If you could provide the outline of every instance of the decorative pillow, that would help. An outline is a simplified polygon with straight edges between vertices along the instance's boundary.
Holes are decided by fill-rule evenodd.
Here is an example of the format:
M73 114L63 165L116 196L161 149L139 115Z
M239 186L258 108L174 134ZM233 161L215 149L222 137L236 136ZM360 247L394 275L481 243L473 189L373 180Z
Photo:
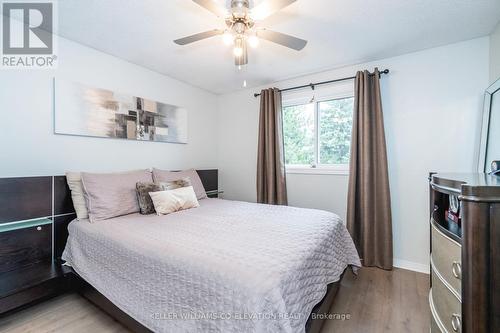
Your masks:
M70 190L74 208L78 219L79 220L88 218L88 211L84 195L81 178L81 174L78 172L66 172L66 177L68 186Z
M136 185L136 192L140 210L140 214L146 215L155 213L154 205L150 196L148 192L154 192L161 191L163 188L159 185L151 182L147 183L139 182Z
M196 194L197 200L207 198L206 193L200 178L196 170L192 169L181 171L174 172L153 168L153 178L155 183L159 183L173 181L184 178L189 178L192 186Z
M158 184L161 186L161 190L171 190L184 187L192 186L191 182L189 177L185 177L185 178L174 180L173 181L161 182Z
M139 206L136 193L136 184L139 182L147 183L152 181L151 171L147 170L138 170L129 172L104 174L86 173L82 173L82 182L89 215L90 222L108 219L114 217L139 212Z
M199 203L196 197L196 195L192 186L171 190L156 192L151 192L149 193L154 204L155 209L158 215L164 215L172 213L177 211L186 209L199 207Z

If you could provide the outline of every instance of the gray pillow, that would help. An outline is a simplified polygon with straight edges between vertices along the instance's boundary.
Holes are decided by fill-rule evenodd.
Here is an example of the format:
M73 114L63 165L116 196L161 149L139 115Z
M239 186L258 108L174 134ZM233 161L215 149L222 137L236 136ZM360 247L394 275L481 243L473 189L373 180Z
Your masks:
M153 179L155 183L159 183L173 181L185 178L189 178L195 192L198 200L201 199L207 198L206 192L199 176L196 170L192 169L174 172L153 168Z
M151 214L156 213L153 202L148 192L155 192L162 191L162 187L159 185L151 182L147 183L139 182L136 185L136 192L140 210L140 214L147 215Z
M162 182L159 183L163 191L166 190L170 190L177 189L179 188L192 186L189 176L184 178L170 181Z
M108 219L113 217L135 213L140 211L136 193L136 186L137 182L152 182L151 172L148 169L128 172L103 174L87 173L83 172L81 175L83 188L88 209L90 222Z

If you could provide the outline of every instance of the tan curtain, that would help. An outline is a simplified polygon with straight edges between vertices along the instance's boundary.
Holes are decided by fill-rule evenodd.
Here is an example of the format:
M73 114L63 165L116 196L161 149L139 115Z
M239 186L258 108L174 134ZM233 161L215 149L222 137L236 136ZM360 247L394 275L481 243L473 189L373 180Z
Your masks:
M379 71L375 68L375 73L371 74L367 71L357 73L355 81L355 99L353 121L348 199L347 226L356 245L364 266L375 266L385 269L392 269L393 262L392 233L392 222L386 146L380 90Z
M275 88L261 90L259 129L258 154L257 177L257 201L261 203L281 205L287 205L287 195L285 175L282 123L281 100L281 94L279 90Z

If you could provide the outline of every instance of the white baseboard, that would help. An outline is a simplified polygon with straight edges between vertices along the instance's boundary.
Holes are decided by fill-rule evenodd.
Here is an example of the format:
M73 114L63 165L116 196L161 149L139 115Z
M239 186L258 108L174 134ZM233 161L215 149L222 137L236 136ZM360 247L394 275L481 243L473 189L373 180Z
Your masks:
M429 264L425 264L417 263L405 260L393 258L393 266L396 267L409 270L427 274L430 274L430 268Z

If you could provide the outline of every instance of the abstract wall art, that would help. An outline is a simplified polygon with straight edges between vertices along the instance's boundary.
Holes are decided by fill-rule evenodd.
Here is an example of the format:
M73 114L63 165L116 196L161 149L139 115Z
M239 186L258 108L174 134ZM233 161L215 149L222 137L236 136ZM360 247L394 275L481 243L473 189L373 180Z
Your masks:
M180 107L126 94L104 89L92 87L83 84L54 79L54 128L55 134L73 135L112 138L145 141L153 141L177 143L187 143L188 135L187 110Z

